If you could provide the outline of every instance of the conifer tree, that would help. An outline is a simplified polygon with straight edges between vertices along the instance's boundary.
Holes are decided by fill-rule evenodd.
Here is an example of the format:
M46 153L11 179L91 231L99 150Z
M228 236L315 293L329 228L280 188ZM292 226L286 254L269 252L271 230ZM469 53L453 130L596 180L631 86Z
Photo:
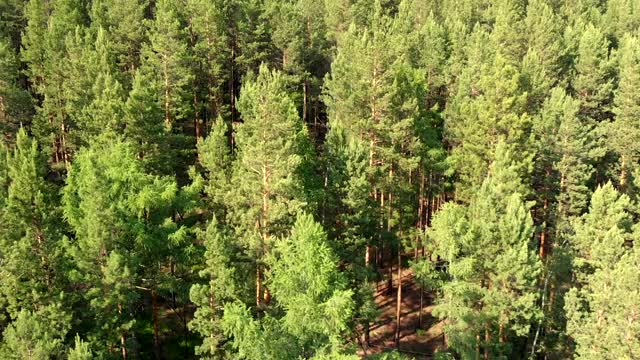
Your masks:
M595 121L601 121L610 117L611 105L613 94L613 71L612 62L609 57L609 42L600 29L592 24L588 24L581 34L577 51L577 58L574 65L576 73L571 84L576 96L581 102L581 106L580 115L587 116Z
M631 212L633 206L628 196L620 193L614 189L610 182L596 189L593 194L588 213L583 215L574 225L575 233L571 240L571 245L576 254L573 263L574 270L578 285L585 280L594 272L601 269L610 270L628 250L627 248L633 243L633 220Z
M231 168L233 157L228 142L228 126L220 117L213 125L209 134L198 146L199 160L205 171L207 180L205 188L208 198L208 206L221 219L225 219L225 213L224 208L226 201L226 194L230 192Z
M146 174L132 147L126 142L117 141L111 142L103 138L97 140L93 146L78 153L64 189L64 215L75 232L76 240L71 245L70 251L74 261L75 269L72 273L72 281L88 284L82 294L94 317L90 322L94 327L87 338L100 354L106 354L118 347L124 356L136 346L135 327L136 310L134 305L140 295L136 287L147 289L151 292L154 329L154 347L159 347L157 320L156 296L162 280L159 268L174 258L178 258L184 230L172 221L175 204L180 200L177 186L173 180Z
M562 75L566 72L567 62L562 36L564 22L546 0L537 0L527 3L527 13L524 23L526 30L527 51L523 61L523 71L526 75L530 89L529 93L531 108L530 112L534 112L543 102L550 93L552 88L562 83Z
M603 269L595 272L585 287L579 290L572 289L568 297L566 305L568 320L568 330L576 344L575 357L579 359L613 359L632 358L640 355L640 348L637 343L640 338L640 330L635 320L640 304L637 297L630 295L639 292L638 286L639 282L637 269L640 265L639 253L636 249L627 253L609 269Z
M225 94L228 90L229 81L233 81L227 68L231 63L230 34L229 34L227 13L229 5L222 1L189 0L187 4L190 13L188 19L194 63L194 83L197 88L193 90L195 136L199 140L204 137L205 133L218 117L229 119L229 98Z
M146 49L143 65L149 67L154 76L159 91L157 95L164 114L164 121L167 129L182 129L185 121L193 115L193 106L187 89L192 83L193 74L190 65L192 55L189 48L188 33L185 27L185 20L177 2L169 0L159 0L155 7L154 21L151 26L150 33L150 47Z
M24 309L19 312L14 322L4 330L3 336L3 340L0 344L0 356L5 359L11 360L28 359L39 359L58 358L62 357L65 352L65 348L64 341L71 324L71 317L58 305L49 305L36 310L28 310Z
M7 180L6 201L0 211L0 258L2 262L0 281L0 290L2 298L7 304L5 311L15 317L21 309L34 310L46 305L60 294L64 283L63 254L61 239L64 228L60 221L60 216L55 189L45 179L45 162L38 150L37 143L26 135L25 129L21 129L18 134L15 147L6 160Z
M589 211L575 225L575 235L572 240L572 246L575 252L573 264L576 281L566 297L567 330L576 342L576 353L578 358L592 359L597 357L612 358L634 357L639 351L637 346L638 330L633 320L635 310L638 306L636 298L628 295L637 291L637 273L638 251L631 248L638 234L632 229L633 223L631 211L632 207L630 200L626 195L619 193L608 183L594 191Z
M105 31L109 40L109 51L114 57L119 69L124 72L128 73L129 77L120 78L126 85L130 84L136 70L140 64L140 54L142 50L143 43L147 40L147 24L145 21L145 14L149 5L148 0L136 0L132 1L114 0L97 0L91 2L90 12L91 24L96 31L101 28Z
M267 314L259 320L254 320L245 306L238 303L230 303L224 308L223 327L226 334L233 336L234 346L240 355L248 359L312 357L328 350L333 353L341 353L341 335L347 328L347 323L353 308L352 291L347 289L345 279L337 268L337 259L327 244L327 239L322 227L309 215L303 214L298 217L289 237L277 240L269 260L272 270L270 279L275 299L282 308L282 316L276 312Z
M259 307L268 295L262 285L264 256L268 253L274 238L284 233L296 214L304 205L303 182L300 171L305 159L304 144L308 141L306 131L298 116L294 105L287 94L282 73L270 70L263 64L256 79L245 83L238 104L244 122L235 128L235 138L237 146L237 152L233 167L233 188L231 194L233 201L228 204L231 212L230 217L250 255L256 262L256 303Z
M75 344L73 348L69 350L68 356L68 360L89 360L93 359L93 355L91 351L88 343L84 341L76 334L75 340Z
M448 203L435 217L430 235L433 242L434 253L448 262L448 279L443 285L441 298L435 314L445 320L445 332L449 346L456 352L466 358L480 356L479 351L484 352L485 358L508 354L516 349L511 348L508 339L526 335L533 320L538 316L536 284L540 269L540 263L531 243L533 231L533 225L528 205L522 200L522 187L517 171L517 166L503 142L496 149L496 159L491 168L490 173L477 194L468 207Z
M640 125L638 121L640 117L640 107L639 98L635 89L640 85L640 43L636 37L626 36L622 39L619 54L619 81L614 100L614 109L615 119L611 124L607 142L619 157L619 177L618 182L623 191L628 191L627 186L631 183L628 178L635 172L640 151L636 141L640 135Z
M204 358L217 358L224 354L221 343L224 338L220 321L224 304L234 299L236 294L235 285L237 275L234 266L234 252L238 250L232 242L229 236L220 229L220 225L214 217L203 234L205 251L204 255L205 261L204 268L198 273L206 282L202 284L196 284L191 287L190 298L197 307L193 320L189 324L190 329L198 333L203 339L203 343L196 348L196 354Z
M168 129L164 126L163 111L157 97L159 90L152 76L144 69L138 69L134 77L132 88L124 105L124 114L123 118L124 126L124 136L132 145L144 164L146 169L153 173L164 174L171 172L175 155L168 151L172 139Z
M0 133L5 141L11 142L15 140L15 136L21 124L24 126L29 125L32 114L32 101L30 96L18 83L18 63L16 55L13 48L7 40L0 37Z

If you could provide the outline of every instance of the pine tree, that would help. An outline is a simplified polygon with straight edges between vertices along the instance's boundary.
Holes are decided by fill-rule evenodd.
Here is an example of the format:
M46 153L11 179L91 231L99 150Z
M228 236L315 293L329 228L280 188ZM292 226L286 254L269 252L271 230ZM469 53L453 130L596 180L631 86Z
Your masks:
M638 266L640 266L640 255L636 249L626 254L610 268L597 271L590 279L588 285L579 290L572 289L568 297L566 305L568 320L568 329L576 344L575 356L579 359L613 359L632 358L640 355L640 348L637 343L640 338L640 330L635 320L640 304L637 297L630 295L639 292Z
M223 220L225 216L224 206L226 202L225 196L230 192L231 168L233 157L228 142L228 126L220 117L213 125L209 134L198 146L198 150L200 162L206 172L207 184L205 188L208 198L208 203L213 212Z
M319 136L320 128L319 97L323 78L328 68L328 43L326 38L325 11L325 6L323 2L303 0L281 2L277 1L268 1L265 10L272 28L271 37L280 59L276 62L278 67L287 74L292 85L301 90L295 92L295 101L305 123L312 124L315 134Z
M37 143L26 135L25 129L21 129L18 134L15 148L6 159L7 179L6 201L0 211L0 258L2 262L0 281L0 292L3 299L7 304L5 309L10 315L15 317L21 309L34 310L46 305L60 294L64 280L64 259L61 240L64 227L60 220L60 213L57 207L56 189L45 181L45 162L38 150Z
M635 89L640 85L640 43L636 37L626 36L622 39L619 54L619 82L614 99L614 107L615 119L611 124L609 131L607 144L619 155L619 177L618 182L623 191L628 191L627 186L631 183L627 178L637 170L637 161L640 154L640 149L636 144L636 140L640 134L640 125L638 121L640 114L640 106Z
M469 46L468 62L474 64L465 69L457 85L457 92L447 105L445 129L447 137L454 146L449 160L456 171L459 178L456 194L458 198L467 201L471 195L480 185L486 175L488 167L493 158L496 144L502 136L506 136L510 144L519 150L514 151L520 165L520 173L522 177L528 176L532 153L530 143L531 118L526 112L527 94L523 75L514 63L514 59L510 60L491 48L487 49L486 43L493 40L483 30L476 30L472 36L473 43ZM494 37L493 41L499 40Z
M352 291L347 289L345 278L337 269L337 259L327 244L326 235L319 224L309 215L302 214L298 218L289 237L278 240L268 261L272 270L270 279L275 299L282 307L283 313L266 314L259 320L254 320L245 306L238 303L230 303L225 307L222 325L226 334L234 337L233 345L244 358L251 359L311 357L330 348L332 352L339 353L342 342L341 335L347 328L347 323L353 308Z
M76 334L75 340L75 344L74 348L70 349L68 356L68 360L89 360L93 359L93 355L91 351L88 343L84 341Z
M576 73L572 80L571 85L577 97L581 102L581 107L580 114L588 117L596 121L601 121L610 117L611 103L613 96L613 71L612 62L609 57L609 42L600 29L592 24L588 24L581 34L577 51L577 58L574 65Z
M594 192L589 211L575 225L575 235L572 240L572 246L575 252L573 266L576 280L573 287L566 296L567 330L576 342L576 353L579 358L591 359L596 357L615 358L633 357L639 350L637 346L638 330L633 321L634 313L638 305L635 297L628 295L635 292L637 285L635 268L638 263L638 252L631 247L637 236L633 230L632 205L628 197L617 192L609 182Z
M626 249L633 243L633 220L631 212L633 206L628 196L621 194L613 188L610 182L596 189L592 197L589 212L585 214L574 224L575 234L571 239L571 245L576 254L574 260L574 270L576 274L577 283L585 281L589 275L598 270L603 269L610 270L628 250Z
M517 351L508 340L528 334L531 323L538 316L536 284L540 269L540 262L531 245L533 225L528 205L522 200L521 192L522 187L517 171L517 166L503 142L496 149L496 159L487 178L476 196L467 207L449 203L435 216L430 234L435 254L447 262L448 279L443 285L441 298L435 314L442 318L446 318L445 329L448 345L459 354L467 359L478 355L482 348L486 358Z
M204 255L205 261L203 269L198 273L206 282L202 284L196 284L191 287L190 298L197 307L193 320L189 324L189 328L202 336L203 340L202 344L196 347L196 354L204 358L218 358L224 354L222 347L223 334L220 321L224 304L235 298L235 285L237 275L234 266L234 250L238 251L229 236L220 229L220 224L214 218L209 224L206 230L203 234L205 251Z
M300 170L304 160L304 143L308 141L306 131L298 116L294 105L287 94L282 73L270 70L263 64L256 79L244 84L238 104L244 122L235 128L235 137L237 149L236 159L233 164L232 191L229 203L231 220L244 244L248 248L250 255L256 262L256 303L259 307L268 295L262 285L264 256L268 253L274 238L283 234L292 222L294 215L304 207L304 197Z
M562 77L566 71L567 63L567 57L565 53L562 35L564 25L562 20L546 0L538 0L527 3L527 13L524 23L527 35L526 40L528 45L527 52L523 60L523 70L528 80L530 89L529 93L531 108L530 112L535 112L555 86L562 84Z
M606 6L606 10L603 14L602 19L602 23L605 27L608 35L616 41L621 43L626 34L632 34L636 32L640 26L640 22L638 19L638 5L630 0L608 0L605 4Z
M172 140L171 135L164 125L162 105L157 101L157 94L159 90L151 75L143 69L138 69L134 77L132 88L124 106L124 137L134 146L136 154L141 158L147 170L157 174L165 174L171 172L175 154L168 150Z
M145 13L149 5L147 0L123 1L125 0L98 0L91 2L90 15L92 27L97 30L101 28L105 31L109 40L109 52L113 55L120 70L129 74L129 79L125 78L118 79L130 85L136 69L140 66L140 54L142 50L143 43L147 40L147 24L145 21Z
M230 72L225 68L231 64L230 33L229 35L227 12L230 5L225 2L219 1L190 0L187 4L189 11L188 20L194 60L194 81L195 87L193 97L195 110L194 119L195 136L199 140L204 137L205 133L217 118L229 119L229 98L225 96L228 89L229 81L234 81L230 77ZM238 94L230 94L235 97Z
M124 356L135 348L136 302L140 295L136 287L147 289L152 295L152 319L154 323L154 348L160 346L157 322L158 317L155 297L162 282L178 283L175 273L163 276L170 278L164 281L159 270L162 266L179 257L184 240L184 230L173 221L173 214L180 197L177 186L172 179L155 176L145 173L131 146L126 142L106 140L103 136L90 147L78 153L68 177L63 199L65 216L74 231L76 239L70 246L75 268L71 275L75 282L87 284L82 294L93 316L90 322L93 326L88 339L102 355L118 347ZM167 291L176 291L175 287L167 286Z
M188 88L192 83L193 74L189 64L192 58L189 47L188 33L185 27L185 20L177 2L169 0L161 0L156 3L154 18L150 31L150 47L145 50L145 58L142 65L148 67L154 75L158 90L158 101L163 109L165 126L169 129L181 129L185 126L184 122L193 115L193 107L188 92Z
M0 133L6 142L11 142L15 141L15 136L20 126L29 124L33 109L32 100L28 92L21 88L18 82L18 61L15 53L8 41L0 37Z
M28 359L38 359L57 358L62 357L65 352L64 339L70 327L71 317L58 305L49 305L37 310L21 310L14 322L9 325L4 331L3 336L3 340L0 344L0 354L3 359L13 360Z

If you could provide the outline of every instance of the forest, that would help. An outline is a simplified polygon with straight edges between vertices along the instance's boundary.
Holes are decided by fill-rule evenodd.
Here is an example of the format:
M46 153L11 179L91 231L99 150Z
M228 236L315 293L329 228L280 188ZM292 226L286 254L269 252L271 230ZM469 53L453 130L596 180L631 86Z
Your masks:
M353 360L358 359L640 359L640 233L640 1L631 0L0 0L0 359L267 359Z

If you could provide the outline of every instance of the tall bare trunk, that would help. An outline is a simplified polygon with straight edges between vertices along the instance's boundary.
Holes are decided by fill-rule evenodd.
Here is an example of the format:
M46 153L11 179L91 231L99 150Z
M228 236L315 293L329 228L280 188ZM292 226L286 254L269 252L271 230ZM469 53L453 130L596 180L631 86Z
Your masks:
M626 163L626 158L623 154L621 157L621 162L620 181L620 188L623 189L626 187L627 178Z
M489 360L489 356L490 354L489 350L490 338L490 334L489 325L487 322L485 325L485 333L484 356L484 360Z
M121 351L123 359L124 360L126 360L128 355L128 353L126 345L126 336L125 332L122 332L120 337L121 347ZM122 304L118 304L118 313L121 314L122 314Z
M159 334L158 313L157 294L155 289L152 289L151 292L152 307L153 327L154 352L157 359L160 359L160 347Z
M399 351L400 345L401 318L402 298L402 257L400 249L398 249L398 270L397 274L398 280L398 286L396 304L396 318L395 339L395 346Z

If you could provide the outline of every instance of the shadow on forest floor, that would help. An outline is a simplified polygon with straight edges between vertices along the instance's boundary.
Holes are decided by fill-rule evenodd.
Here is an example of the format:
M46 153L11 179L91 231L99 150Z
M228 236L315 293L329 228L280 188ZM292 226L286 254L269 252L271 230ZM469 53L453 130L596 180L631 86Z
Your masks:
M442 348L444 339L443 324L432 316L433 302L431 294L425 292L423 297L422 330L418 329L420 309L420 292L413 279L413 275L411 269L405 269L402 274L403 279L400 342L400 351L417 359L430 359L435 351ZM395 349L394 339L396 322L397 270L393 272L393 289L388 292L386 280L378 283L375 299L378 308L381 314L375 322L371 324L369 353L378 353Z

